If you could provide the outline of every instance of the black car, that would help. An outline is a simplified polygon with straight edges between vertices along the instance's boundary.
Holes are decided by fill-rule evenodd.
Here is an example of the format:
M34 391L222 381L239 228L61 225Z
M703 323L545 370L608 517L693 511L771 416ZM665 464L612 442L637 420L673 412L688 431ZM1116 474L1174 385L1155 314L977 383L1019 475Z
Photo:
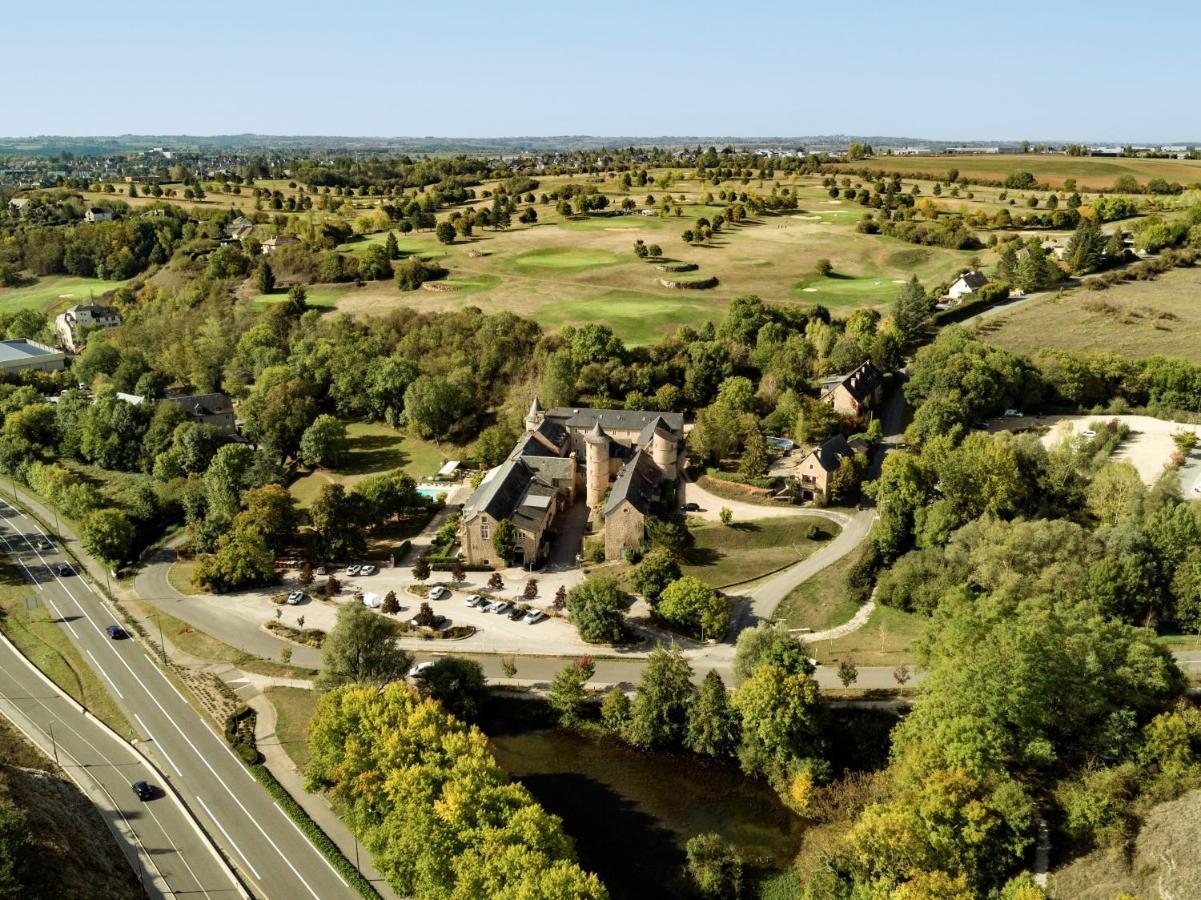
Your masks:
M698 503L694 502L689 502L683 505L682 509L687 512L696 512L700 511L700 507Z
M508 613L508 618L512 621L518 621L526 615L527 611L519 607L514 607L514 609Z
M106 627L105 631L109 638L113 640L120 640L128 638L128 635L123 628L114 624Z
M153 787L145 781L139 781L132 784L132 788L137 797L143 801L147 801L151 799L156 795Z
M66 563L59 562L55 567L56 573L61 577L69 576L73 574L71 567Z

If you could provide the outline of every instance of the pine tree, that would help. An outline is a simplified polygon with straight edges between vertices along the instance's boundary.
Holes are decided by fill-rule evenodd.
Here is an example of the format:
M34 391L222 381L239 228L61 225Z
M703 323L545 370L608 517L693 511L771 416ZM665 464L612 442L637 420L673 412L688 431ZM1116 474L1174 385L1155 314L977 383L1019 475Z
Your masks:
M385 241L385 249L389 260L397 260L400 256L396 237L394 232L389 231Z
M256 269L255 278L255 286L260 293L265 295L273 293L275 286L275 277L271 266L267 260L262 260Z
M706 676L698 693L688 708L685 746L696 753L716 757L728 757L733 755L739 743L739 719L737 713L730 704L726 686L716 671L710 670Z
M893 317L894 323L907 343L918 338L925 329L930 316L930 304L925 291L915 275L902 288L894 304Z
M762 433L757 427L750 431L745 441L744 450L739 469L740 474L752 477L764 475L770 466L770 458L766 441Z

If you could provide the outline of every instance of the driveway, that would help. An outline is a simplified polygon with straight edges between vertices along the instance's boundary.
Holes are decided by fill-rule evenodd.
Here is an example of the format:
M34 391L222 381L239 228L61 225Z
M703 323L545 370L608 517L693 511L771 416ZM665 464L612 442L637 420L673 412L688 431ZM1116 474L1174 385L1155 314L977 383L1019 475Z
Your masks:
M721 508L730 509L736 522L743 522L756 519L790 517L802 515L813 515L822 517L844 526L853 516L840 511L801 506L783 502L771 505L722 498L706 490L697 483L689 481L684 484L681 493L681 503L696 502L701 510L687 514L709 521L719 521Z

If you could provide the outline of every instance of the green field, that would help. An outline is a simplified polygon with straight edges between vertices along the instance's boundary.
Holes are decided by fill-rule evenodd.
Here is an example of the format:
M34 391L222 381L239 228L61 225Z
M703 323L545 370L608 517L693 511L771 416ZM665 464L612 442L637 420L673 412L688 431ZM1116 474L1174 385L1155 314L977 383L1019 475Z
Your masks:
M566 300L535 317L543 326L553 329L563 325L596 322L608 325L631 347L654 342L682 325L698 328L708 321L718 322L724 313L724 305L706 301L702 292L679 291L676 298L663 298L647 293L623 290L611 290L602 294Z
M684 575L691 575L719 588L749 581L769 574L807 557L840 531L838 525L821 518L804 515L737 522L730 526L709 522L689 525L695 542L686 552L681 569ZM828 537L817 542L804 536L810 525L817 525Z
M821 665L832 665L844 659L851 659L859 666L893 666L912 663L911 644L921 633L926 621L925 617L878 605L862 627L848 635L832 640L815 642L811 645L816 659Z
M338 483L351 486L369 475L401 468L416 477L430 476L436 473L447 458L463 458L464 448L451 445L440 445L428 442L381 423L352 423L347 426L350 449L345 463L335 470L320 469L293 481L290 489L302 509L307 509L316 498L325 484Z
M264 695L275 708L277 716L275 734L280 746L301 772L311 758L308 742L309 733L308 726L316 708L317 694L311 690L289 687L269 687L264 690Z
M527 251L511 259L511 265L520 271L525 272L551 270L567 272L578 272L616 264L622 261L616 254L608 250L596 249L557 247L550 247Z
M904 174L925 173L941 176L953 167L964 177L1002 181L1012 172L1028 171L1041 181L1061 188L1065 178L1075 178L1080 189L1109 188L1119 176L1132 176L1142 183L1157 177L1187 185L1201 182L1201 161L1191 160L1091 157L1071 157L1055 154L972 154L974 155L898 157L879 156L859 163L848 163L840 167L849 170L865 167Z
M1103 349L1136 358L1159 354L1180 357L1201 364L1201 306L1196 299L1201 291L1201 270L1190 268L1172 270L1151 281L1126 282L1104 291L1073 290L1060 297L1039 298L1020 305L1003 314L985 320L978 328L980 337L999 346L1026 354L1045 348L1083 351Z
M126 283L122 281L109 281L97 278L84 278L72 276L48 276L37 279L37 283L17 288L0 288L0 313L32 309L48 313L57 312L74 304L86 302L92 297L98 299Z
M792 590L777 607L774 618L789 628L809 628L815 631L820 631L840 625L853 617L859 606L848 594L845 581L847 573L858 559L859 554L852 552L830 565Z

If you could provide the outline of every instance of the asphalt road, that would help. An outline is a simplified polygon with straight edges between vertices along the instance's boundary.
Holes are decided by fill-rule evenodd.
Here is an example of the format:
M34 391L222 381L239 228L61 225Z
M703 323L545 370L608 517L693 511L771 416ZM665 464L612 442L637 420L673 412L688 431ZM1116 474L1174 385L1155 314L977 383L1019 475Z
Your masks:
M35 521L6 502L0 501L0 528L6 545L34 585L38 599L47 605L77 647L96 668L139 733L144 750L153 757L161 771L255 893L265 897L285 897L294 900L357 896L236 758L224 740L186 700L136 640L110 640L103 629L116 621L103 600L86 579L74 573L60 576L55 569L61 561L73 566L56 545L50 550L40 549L37 542L50 539ZM200 864L188 857L194 869Z
M50 684L7 640L0 640L0 711L49 756L56 757L61 767L97 808L151 897L191 896L217 898L243 897L243 892L177 799L163 791L146 803L135 797L130 785L139 780L161 785L161 777L145 758Z

